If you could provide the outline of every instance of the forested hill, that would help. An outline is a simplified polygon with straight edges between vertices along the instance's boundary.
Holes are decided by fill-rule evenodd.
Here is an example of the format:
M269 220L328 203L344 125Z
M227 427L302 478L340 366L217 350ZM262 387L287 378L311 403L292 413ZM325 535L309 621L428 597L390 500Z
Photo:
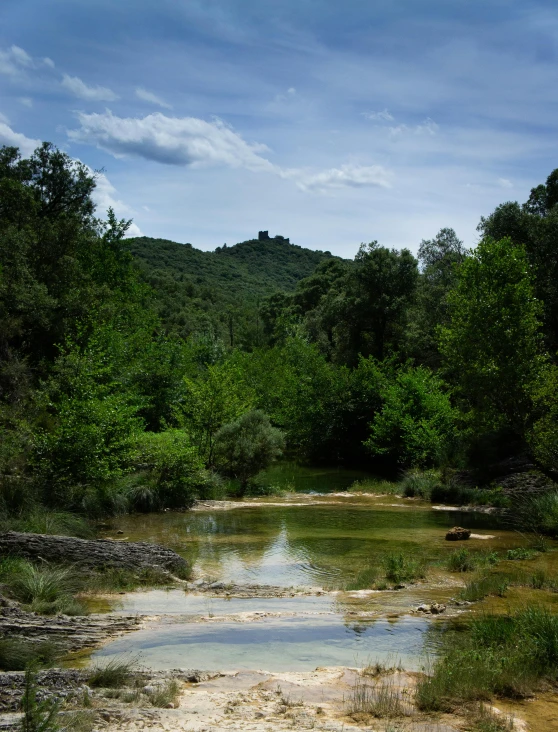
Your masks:
M144 278L154 288L159 314L168 329L185 337L193 332L210 332L228 341L231 337L231 327L243 339L257 340L257 332L261 326L258 319L258 307L262 299L276 292L292 292L300 280L310 275L322 260L333 257L330 252L314 251L292 244L283 235L260 240L253 239L230 246L217 247L215 251L201 251L188 244L181 244L167 240L144 237L129 239L129 245Z

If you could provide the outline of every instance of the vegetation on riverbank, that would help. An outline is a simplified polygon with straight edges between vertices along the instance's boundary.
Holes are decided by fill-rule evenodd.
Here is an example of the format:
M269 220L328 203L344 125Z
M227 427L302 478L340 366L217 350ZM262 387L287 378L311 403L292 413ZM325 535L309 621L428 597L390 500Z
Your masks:
M442 650L429 674L422 679L417 688L417 703L421 709L429 711L452 711L465 703L476 701L489 701L494 695L510 698L522 698L541 688L545 682L553 683L557 682L558 652L558 617L545 607L532 606L504 615L487 615L474 618L465 623L455 623L442 635Z
M467 251L450 228L420 244L417 260L408 250L390 250L374 242L362 246L352 262L294 247L285 239L250 243L204 256L166 244L165 278L155 276L157 244L126 239L129 222L97 217L92 198L96 178L85 166L45 143L27 160L9 146L0 149L0 488L0 523L3 528L88 535L87 520L128 512L187 508L197 499L221 497L231 490L263 492L256 474L285 449L292 457L368 468L390 477L404 473L399 489L404 495L445 502L495 505L529 518L531 532L558 534L558 503L550 479L558 467L554 437L558 420L555 353L558 335L555 307L558 297L548 273L558 268L558 257L548 242L556 235L556 170L523 206L504 204L480 224L482 238L475 251ZM520 506L515 493L493 481L489 467L518 453L529 456L536 472L534 497ZM258 314L238 315L232 304L236 274L247 272L256 260L262 273ZM170 272L188 266L194 270L180 280L185 305L178 323L168 298ZM208 319L201 317L204 298L195 288L196 267L208 292L231 274L227 297L214 299ZM188 297L195 301L195 317L188 316Z

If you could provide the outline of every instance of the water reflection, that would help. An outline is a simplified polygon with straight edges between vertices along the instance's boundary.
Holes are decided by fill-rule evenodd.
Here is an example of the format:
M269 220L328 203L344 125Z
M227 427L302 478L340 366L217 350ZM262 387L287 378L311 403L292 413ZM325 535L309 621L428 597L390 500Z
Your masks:
M118 523L130 540L145 540L165 544L187 557L192 562L196 576L237 583L270 584L285 586L305 585L341 588L352 582L363 568L379 563L386 552L395 551L411 553L429 560L440 558L456 547L445 541L445 532L451 526L459 524L481 533L494 533L496 538L470 545L474 548L501 550L518 544L518 535L502 529L496 517L490 515L444 511L432 511L427 505L400 509L368 501L356 504L270 505L255 503L249 507L225 511L155 514L122 518Z

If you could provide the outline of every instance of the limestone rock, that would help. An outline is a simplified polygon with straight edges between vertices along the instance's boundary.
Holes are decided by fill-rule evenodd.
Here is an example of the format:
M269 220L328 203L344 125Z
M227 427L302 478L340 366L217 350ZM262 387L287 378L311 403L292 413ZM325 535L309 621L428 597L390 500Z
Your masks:
M471 535L471 531L467 529L460 527L454 527L446 533L446 540L451 541L465 540L469 539Z

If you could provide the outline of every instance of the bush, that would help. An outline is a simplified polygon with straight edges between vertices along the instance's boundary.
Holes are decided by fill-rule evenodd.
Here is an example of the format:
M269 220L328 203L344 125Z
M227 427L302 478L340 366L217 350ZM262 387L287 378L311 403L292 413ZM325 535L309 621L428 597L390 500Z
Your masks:
M399 371L394 380L386 380L381 391L383 406L375 416L371 426L371 434L365 444L373 455L385 455L390 457L398 464L404 466L426 466L439 463L451 449L455 437L456 415L442 381L428 369L422 366Z
M501 488L489 489L470 488L454 483L450 483L445 485L439 484L433 487L430 498L433 503L438 503L454 505L484 505L505 508L510 506L510 502L507 496L506 497Z
M62 613L70 615L86 614L85 608L73 598L72 593L78 590L78 581L73 570L69 568L61 568L46 566L37 566L23 560L7 560L0 569L0 574L9 593L13 598L26 605L30 610L44 614L53 614Z
M514 513L523 528L529 531L549 535L554 537L558 537L558 491L551 491L523 501Z
M285 445L283 433L272 426L267 416L259 410L254 410L244 414L236 421L221 427L215 438L215 449L216 463L219 469L229 476L236 479L240 482L241 492L245 491L249 481L261 471L268 467L272 461L281 455Z
M138 437L133 455L133 467L138 471L134 477L129 479L127 493L132 507L138 510L148 511L166 508L190 507L197 498L209 495L216 482L215 477L205 469L196 449L192 446L186 433L181 430L173 429L160 433L144 433Z

